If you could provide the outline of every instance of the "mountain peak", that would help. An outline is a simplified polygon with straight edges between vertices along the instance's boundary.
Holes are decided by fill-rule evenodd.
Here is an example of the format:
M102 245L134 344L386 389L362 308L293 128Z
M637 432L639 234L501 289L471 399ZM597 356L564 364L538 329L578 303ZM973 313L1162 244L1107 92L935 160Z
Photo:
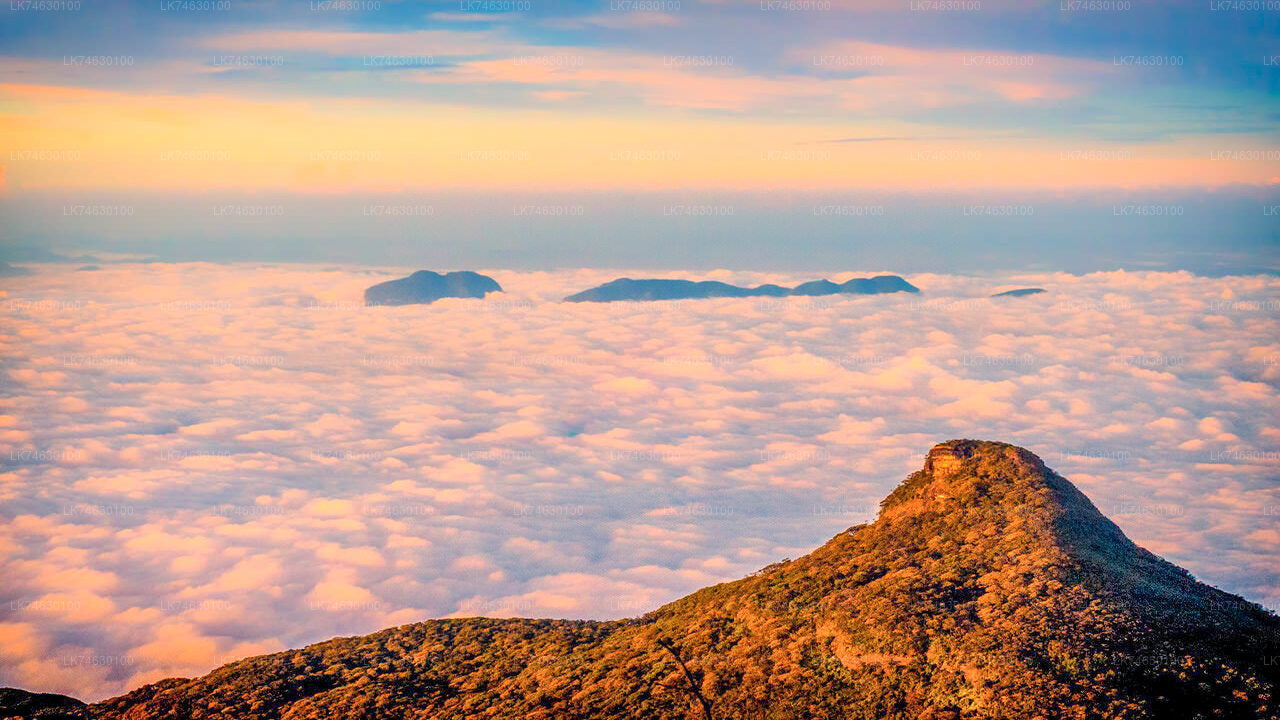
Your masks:
M364 296L366 305L394 305L427 304L443 298L482 298L490 292L503 292L501 287L493 278L470 271L455 271L444 274L428 270L419 270L406 277L380 283L366 289Z
M1067 481L1056 477L1035 454L1023 448L1006 443L968 439L954 439L936 445L927 452L922 470L907 477L882 503L882 517L889 518L929 511L954 511L961 508L973 509L998 505L1009 507L1031 504L1044 507L1052 501L1047 495L1059 495L1058 500L1063 502L1071 493L1045 493L1054 486Z
M936 445L927 452L924 472L937 476L946 476L956 473L965 466L966 461L976 458L984 460L1009 459L1021 464L1031 471L1045 471L1044 462L1033 453L1023 448L1006 443L971 439L953 439Z

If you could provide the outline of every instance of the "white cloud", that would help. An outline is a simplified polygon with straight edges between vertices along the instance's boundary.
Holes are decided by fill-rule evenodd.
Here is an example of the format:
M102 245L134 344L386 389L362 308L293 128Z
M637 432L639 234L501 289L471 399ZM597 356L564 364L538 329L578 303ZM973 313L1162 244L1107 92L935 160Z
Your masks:
M742 575L785 556L802 554L847 526L873 518L877 504L936 441L962 435L1025 444L1081 487L1136 540L1219 586L1280 607L1276 532L1278 320L1266 311L1280 287L1273 277L1200 278L1184 273L1027 274L1001 277L912 276L924 294L857 297L719 299L691 302L560 304L562 296L634 271L494 272L507 302L472 301L403 308L362 308L355 301L381 274L299 266L112 264L90 275L54 267L9 282L9 298L50 301L5 304L3 321L24 343L0 347L11 402L0 419L0 571L8 582L0 591L0 683L100 698L167 675L198 674L236 657L443 615L631 617L704 585ZM671 275L744 284L797 284L813 275L718 271ZM993 287L1048 287L1044 295L990 300ZM59 662L87 656L120 660L104 667Z

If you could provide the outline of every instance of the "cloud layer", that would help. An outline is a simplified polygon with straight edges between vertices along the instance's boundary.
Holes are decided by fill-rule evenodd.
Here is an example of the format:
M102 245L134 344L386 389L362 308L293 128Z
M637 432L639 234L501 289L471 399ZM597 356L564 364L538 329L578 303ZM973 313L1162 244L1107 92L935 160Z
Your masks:
M1280 606L1277 382L1280 378L1277 279L1260 277L1203 278L1179 273L1030 274L1000 278L912 275L921 296L723 299L650 303L562 304L557 299L626 272L492 273L506 294L399 308L361 308L361 291L389 273L310 266L148 264L79 271L56 265L6 283L0 351L5 382L0 422L0 573L0 683L99 699L164 676L198 674L233 658L442 615L623 617L815 546L849 525L872 519L878 502L937 441L964 435L1025 444L1074 482L1137 541L1207 581L1272 607ZM811 276L718 271L685 277L746 284L802 282ZM1035 285L1050 291L1033 297L989 299L996 290Z

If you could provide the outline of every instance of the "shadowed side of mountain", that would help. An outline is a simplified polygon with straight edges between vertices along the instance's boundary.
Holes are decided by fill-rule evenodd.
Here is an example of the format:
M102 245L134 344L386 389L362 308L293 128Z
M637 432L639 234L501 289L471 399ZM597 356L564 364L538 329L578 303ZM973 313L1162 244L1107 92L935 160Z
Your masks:
M580 302L642 301L728 297L756 297L813 296L843 294L874 294L900 292L919 292L917 288L899 276L880 276L872 278L853 279L841 284L825 280L810 281L790 289L769 283L751 289L715 281L694 281L670 279L640 279L620 278L566 297L565 302Z
M450 272L444 275L431 271L421 270L407 277L380 283L367 289L364 294L364 305L392 305L425 304L444 298L482 298L490 292L501 292L502 288L490 277L469 271Z
M47 693L34 693L12 688L0 688L0 718L37 718L41 720L65 720L88 717L88 710L86 704L76 699L62 695Z
M708 587L635 619L609 622L472 618L429 621L232 663L200 678L166 680L88 708L94 718L403 718L851 718L1005 720L1036 718L1270 718L1280 677L1280 619L1253 603L1197 582L1188 573L1136 546L1078 490L1028 450L997 442L954 439L931 448L922 466L885 498L875 522L850 528L802 558L781 561L743 579Z

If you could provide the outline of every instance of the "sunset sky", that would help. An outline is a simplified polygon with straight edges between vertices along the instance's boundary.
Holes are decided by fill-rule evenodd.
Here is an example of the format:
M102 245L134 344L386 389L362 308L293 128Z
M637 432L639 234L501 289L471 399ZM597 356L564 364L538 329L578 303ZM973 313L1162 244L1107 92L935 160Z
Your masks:
M1216 272L1274 269L1280 162L1277 42L1280 12L1228 10L1222 4L1127 1L1091 6L1062 2L924 2L612 0L593 4L528 0L423 4L382 0L294 3L168 0L133 4L10 5L0 24L0 210L9 260L38 260L31 247L177 260L308 260L497 267L629 266L704 267L856 266L931 271L992 267L1076 269L1161 268ZM1061 253L1062 246L1102 238L1107 246ZM390 202L398 216L370 218L370 208ZM1149 210L1137 221L1115 218L1133 206ZM846 208L825 217L816 205ZM803 246L780 246L784 233Z
M1068 2L963 1L946 10L924 0L765 2L473 0L427 4L378 0L295 3L167 0L132 4L84 2L79 10L9 8L0 31L0 125L8 190L79 188L182 190L261 189L314 192L432 188L833 188L1192 186L1272 183L1278 177L1277 149L1277 13L1215 10L1205 2L1170 3L1124 0L1113 10L1074 9Z

